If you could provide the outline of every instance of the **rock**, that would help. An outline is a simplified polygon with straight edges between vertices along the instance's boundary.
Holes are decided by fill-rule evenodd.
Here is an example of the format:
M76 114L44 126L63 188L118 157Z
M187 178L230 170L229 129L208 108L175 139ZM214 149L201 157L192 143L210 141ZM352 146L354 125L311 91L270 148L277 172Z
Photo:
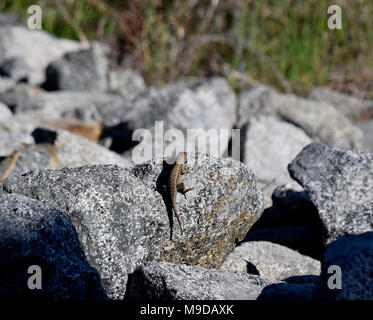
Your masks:
M242 273L247 273L252 274L259 275L259 272L253 264L246 260L238 256L231 253L230 253L225 260L219 269L220 270L233 272Z
M266 241L253 241L251 242L244 242L237 246L228 257L238 257L253 264L259 272L259 275L264 279L270 282L278 282L292 276L311 275L320 275L320 262L312 258L308 257L286 247Z
M340 300L373 300L373 279L372 275L373 257L373 232L368 232L357 235L349 235L342 237L328 245L327 249L324 253L322 263L322 273L318 285L315 289L314 296L319 299L321 298ZM338 271L333 267L329 270L330 266L335 266L340 267L341 275L341 288L332 289L338 282ZM331 289L328 286L328 282L334 285Z
M60 167L77 167L87 165L112 164L122 167L126 167L130 165L130 163L122 157L115 153L83 137L63 130L57 130L50 128L38 128L33 131L32 135L37 143L49 143L53 145L55 149L55 156L58 161Z
M58 160L55 155L55 150L52 145L22 145L12 154L4 159L0 163L0 178L4 176L20 175L32 170L51 169L59 169L59 164Z
M302 283L302 284L282 282L271 285L264 288L257 300L280 300L284 301L297 300L310 300L317 299L313 295L316 284L315 282Z
M362 131L364 135L363 138L362 142L362 146L369 152L373 153L373 120L367 120L365 121L360 121L356 123L357 127L359 127Z
M0 102L0 119L4 120L12 117L12 114L8 107L4 104Z
M31 84L37 85L43 83L45 76L45 69L49 63L61 57L67 52L76 51L82 49L83 45L76 41L55 38L44 31L38 30L30 30L24 27L20 26L3 25L0 29L0 65L4 63L6 60L17 57L23 58L29 69L28 80Z
M327 244L345 234L358 234L372 230L373 224L373 175L373 154L357 150L350 151L340 149L332 148L320 143L312 143L306 147L301 151L289 166L289 172L292 178L299 182L303 187L310 197L312 201L317 208L325 230L325 240Z
M28 66L23 58L19 57L15 57L8 60L7 60L1 65L0 70L0 75L3 76L8 77L12 79L17 82L27 82L28 80L28 76L30 72L28 68Z
M1 77L0 75L0 93L6 92L6 91L10 89L16 85L16 83L15 81L11 79L6 77Z
M87 262L80 246L76 232L69 218L63 213L51 207L29 198L19 195L0 195L0 265L1 269L0 278L0 296L4 298L25 298L54 299L95 300L108 299L103 289L98 273ZM42 286L40 290L29 290L27 283L34 271L28 274L28 268L33 265L41 267Z
M302 130L288 123L279 120L274 117L260 115L256 117L253 117L241 131L242 135L241 140L243 143L243 152L242 159L249 167L253 169L257 176L259 185L264 191L265 196L269 199L275 187L284 184L295 184L287 172L287 165L302 149L312 141Z
M188 193L188 199L178 197L178 208L185 230L181 235L170 210L169 203L164 201L160 193L161 185L164 181L167 170L161 163L151 162L126 169L111 165L87 166L76 168L66 168L56 171L44 170L32 172L21 176L12 176L0 182L0 193L18 193L37 199L62 211L70 217L77 231L80 242L90 264L99 271L104 286L109 297L116 299L123 298L128 274L144 261L159 260L211 267L218 267L233 249L236 241L241 240L263 211L263 198L256 184L254 173L241 163L227 159L216 159L198 154L197 162L188 164L193 171L182 178L187 186L193 186L194 190ZM195 159L189 154L190 160Z
M314 101L305 99L289 94L281 94L270 88L263 86L258 86L241 93L239 100L238 125L240 127L249 121L255 115L262 114L275 116L284 121L286 121L304 130L307 135L313 140L322 142L332 146L344 148L355 148L361 146L361 140L363 135L360 129L354 126L348 118L347 118L331 105L325 102Z
M0 100L11 108L15 115L31 116L36 117L39 121L44 120L77 119L83 121L97 121L106 124L105 120L97 109L104 109L109 106L119 104L123 105L123 99L116 95L97 93L64 91L56 92L48 92L28 90L22 94L18 92L7 92L0 95ZM122 108L123 113L126 110Z
M321 230L318 226L304 225L290 225L265 227L257 228L255 224L244 238L244 242L259 241L266 241L273 242L297 251L302 254L310 256L316 259L320 259L322 253L325 248L323 241Z
M11 154L16 150L23 144L34 144L34 140L33 139L30 135L22 133L15 133L3 131L0 131L0 157L2 157L7 156Z
M175 264L164 262L149 262L138 267L131 276L127 290L127 298L130 300L227 300L255 300L269 283L256 275L231 273L227 271L213 270L195 266L189 266L182 264Z
M46 82L43 86L48 90L86 91L99 92L105 92L107 87L107 61L102 49L98 43L92 43L90 48L75 52L68 52L61 58L53 62L47 67L46 74Z
M373 116L373 101L364 100L354 96L343 93L327 88L318 87L311 90L308 95L309 99L317 101L326 102L332 105L347 117L353 120L357 119L365 114L369 113Z
M122 69L118 68L110 71L108 78L108 91L112 93L116 93L125 96L134 95L138 94L146 88L144 80L141 75L132 70L128 69Z

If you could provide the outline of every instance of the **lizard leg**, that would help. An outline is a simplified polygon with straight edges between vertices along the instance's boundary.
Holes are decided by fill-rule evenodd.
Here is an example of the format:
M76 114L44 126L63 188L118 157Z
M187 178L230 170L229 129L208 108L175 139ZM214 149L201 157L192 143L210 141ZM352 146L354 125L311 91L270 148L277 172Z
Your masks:
M186 188L184 183L179 183L177 186L177 191L184 195L185 199L186 197L186 193L194 189L195 188Z
M181 169L181 175L185 174L190 172L190 169L183 167Z

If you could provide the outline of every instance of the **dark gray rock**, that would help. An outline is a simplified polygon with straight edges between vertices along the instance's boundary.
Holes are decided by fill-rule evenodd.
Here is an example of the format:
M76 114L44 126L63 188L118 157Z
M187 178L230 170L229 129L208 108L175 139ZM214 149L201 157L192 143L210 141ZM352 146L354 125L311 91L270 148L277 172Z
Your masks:
M320 280L315 288L314 297L319 299L321 298L341 300L373 300L373 245L373 231L358 235L350 235L342 237L330 244L324 253L322 263L322 272ZM328 270L332 266L336 266L340 267L341 273L341 289L336 288L334 289L329 288L328 281L335 285L337 281L329 278L336 275L336 271Z
M142 299L158 300L256 300L263 289L270 284L256 275L231 273L232 272L207 269L196 266L189 266L182 264L175 264L164 262L150 262L138 267L131 276L127 290L127 297L131 300L144 300Z
M233 257L238 257L253 264L259 272L259 275L264 279L273 283L278 282L292 276L319 275L321 270L320 262L310 257L308 257L286 247L266 241L253 241L251 242L244 242L234 249L227 259L231 259Z
M22 26L2 25L0 29L0 66L5 61L12 58L19 57L23 58L29 69L28 79L31 84L41 84L45 78L45 69L51 62L62 57L65 53L82 49L83 46L80 42L63 39L58 39L53 37L44 31L40 30L30 30Z
M49 90L87 91L98 92L105 92L107 87L107 61L102 49L98 43L92 43L90 48L75 52L66 53L62 58L51 63L46 70L46 82L43 86Z
M340 92L327 88L318 87L311 90L308 95L309 99L322 102L326 102L332 105L350 119L355 120L369 113L373 116L373 102L368 100L364 100L357 97Z
M278 300L282 301L301 300L311 300L315 299L313 293L314 293L314 289L316 285L316 281L312 282L297 284L299 283L293 283L283 282L270 285L264 288L257 300Z
M297 156L289 166L289 172L292 177L302 185L314 204L317 208L325 230L325 241L328 243L346 234L356 234L371 231L373 227L373 154L355 150L351 151L333 148L327 146L320 143L312 143L303 149L301 153Z
M28 80L28 74L30 73L29 68L27 64L23 58L19 57L15 57L8 60L7 60L1 65L0 70L0 75L3 76L10 78L17 82L27 82Z
M307 135L314 140L322 142L332 146L344 148L355 148L361 146L361 140L363 135L360 129L354 126L351 121L330 104L323 102L308 100L289 94L281 94L273 89L261 85L241 93L239 100L238 123L239 128L249 121L254 115L261 114L275 116L284 121L286 121L304 130Z
M106 294L101 284L99 274L86 261L84 253L79 244L78 238L69 218L61 212L37 201L20 195L0 195L0 297L5 298L20 298L65 299L83 300L88 299L92 300L107 299ZM41 267L42 283L42 289L29 290L27 283L32 274L28 274L28 268L33 265Z
M69 215L77 231L80 242L90 264L99 271L106 291L111 298L123 298L128 274L132 272L141 262L152 260L162 260L211 267L218 267L233 249L236 241L241 240L263 211L263 199L255 180L254 173L241 163L227 159L218 159L198 154L195 164L191 161L188 165L192 172L182 177L185 184L194 187L186 199L178 196L177 205L185 231L181 235L170 208L169 201L165 200L160 193L168 173L166 166L161 163L151 162L125 169L110 165L90 166L55 171L45 170L33 172L20 176L12 176L0 182L0 193L16 193L26 195L51 205ZM194 159L190 153L190 159Z

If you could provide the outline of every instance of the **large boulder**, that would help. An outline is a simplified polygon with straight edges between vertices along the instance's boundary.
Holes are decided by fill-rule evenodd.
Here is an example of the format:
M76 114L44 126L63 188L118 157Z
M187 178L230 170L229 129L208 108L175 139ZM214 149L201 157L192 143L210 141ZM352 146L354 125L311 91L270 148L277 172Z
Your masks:
M319 283L315 288L314 297L318 298L342 300L373 300L373 242L373 231L361 234L344 236L333 242L328 246L324 253L322 261L322 272Z
M263 289L270 284L256 275L231 273L227 271L213 270L195 266L188 266L184 264L175 264L164 262L150 262L138 267L131 276L128 286L127 298L131 300L237 300L256 300L260 295Z
M228 257L227 260L238 258L249 262L254 265L262 278L270 282L277 282L288 279L286 278L297 276L314 275L319 276L321 269L320 262L310 257L308 257L286 247L266 241L253 241L251 242L244 242L237 246Z
M243 148L242 161L254 170L258 178L258 182L260 186L269 200L274 189L278 186L285 184L293 184L296 189L296 184L290 177L287 170L288 163L307 145L313 141L303 131L293 125L280 120L272 116L260 115L251 119L241 130Z
M162 184L166 182L169 173L167 164L154 161L126 169L110 165L86 166L72 169L68 168L56 171L46 170L31 172L21 176L12 176L0 182L0 193L18 193L37 199L66 213L71 219L77 231L80 242L90 264L99 271L106 291L111 298L123 298L128 274L144 261L159 260L209 267L219 267L229 253L233 250L236 242L241 240L263 211L263 197L256 183L254 173L243 164L230 159L219 159L197 154L193 163L194 156L189 154L191 172L182 178L186 185L194 188L185 199L179 196L177 200L177 207L182 220L184 231L181 235L172 213L168 198L162 196Z
M369 114L373 117L373 102L368 100L364 100L354 96L333 90L328 88L317 87L309 91L308 98L315 101L326 102L332 105L341 112L347 117L354 120Z
M108 299L102 286L99 275L96 270L87 263L84 253L80 246L76 232L70 220L64 213L37 201L20 195L0 195L0 297L5 298L26 298L90 300ZM32 266L40 267L41 275L41 289L29 289L28 283L35 271Z
M98 43L92 43L90 48L75 52L68 52L61 58L51 63L46 70L46 82L43 86L49 90L87 91L98 92L105 92L107 88L107 61L102 49Z
M77 41L55 38L44 31L40 30L30 30L22 26L2 25L0 29L0 65L12 58L22 58L27 66L28 68L28 81L32 84L41 84L45 79L45 69L49 63L61 57L67 52L76 51L82 49L83 45Z
M262 114L275 116L284 121L286 121L304 130L307 135L314 140L322 142L332 146L344 148L355 148L361 146L362 132L352 124L350 120L341 113L333 106L325 102L315 101L304 99L291 94L281 94L274 90L268 87L260 85L249 90L242 92L239 99L238 126L240 127L249 121L255 115Z
M312 143L303 149L297 156L289 166L289 172L292 177L302 185L316 207L325 230L325 241L328 243L346 234L357 234L373 230L373 154L357 150L352 151L332 148L320 143Z

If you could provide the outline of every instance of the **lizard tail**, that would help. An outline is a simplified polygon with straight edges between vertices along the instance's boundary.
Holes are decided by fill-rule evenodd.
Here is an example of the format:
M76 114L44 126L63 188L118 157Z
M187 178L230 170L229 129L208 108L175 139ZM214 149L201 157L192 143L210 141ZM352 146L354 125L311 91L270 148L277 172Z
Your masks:
M176 217L178 221L181 233L183 233L183 230L181 222L180 217L177 210L175 205L173 204L172 206Z

